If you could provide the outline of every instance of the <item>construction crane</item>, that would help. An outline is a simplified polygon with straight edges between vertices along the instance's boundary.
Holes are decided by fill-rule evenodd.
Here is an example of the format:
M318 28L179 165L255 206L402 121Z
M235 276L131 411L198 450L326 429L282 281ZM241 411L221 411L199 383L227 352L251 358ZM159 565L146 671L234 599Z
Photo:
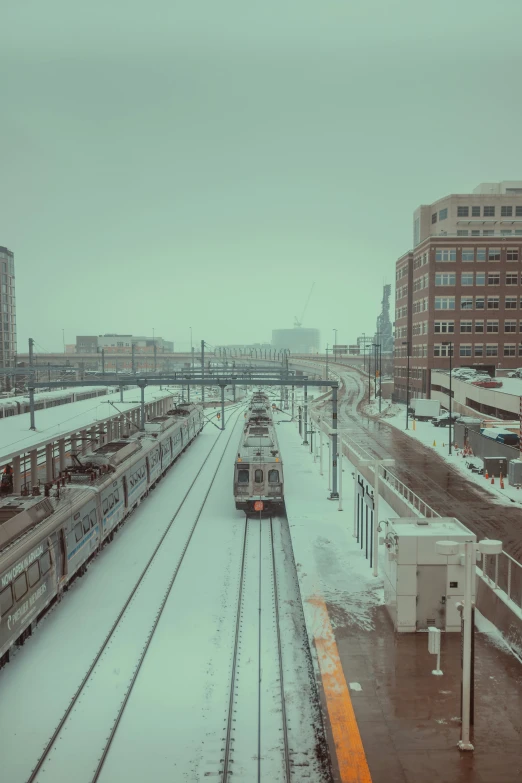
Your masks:
M315 285L315 281L311 287L309 294L303 309L300 320L296 317L298 316L294 316L294 326L300 328L302 324L313 290Z

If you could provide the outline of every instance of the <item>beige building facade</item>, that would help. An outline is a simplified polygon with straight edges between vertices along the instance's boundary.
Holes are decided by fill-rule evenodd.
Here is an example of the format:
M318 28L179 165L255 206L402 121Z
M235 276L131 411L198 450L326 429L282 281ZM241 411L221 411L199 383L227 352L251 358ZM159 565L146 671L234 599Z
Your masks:
M470 194L452 194L438 200L432 204L419 206L414 212L413 225L413 246L416 247L430 236L484 237L499 236L522 236L522 181L504 181L497 183L482 183Z

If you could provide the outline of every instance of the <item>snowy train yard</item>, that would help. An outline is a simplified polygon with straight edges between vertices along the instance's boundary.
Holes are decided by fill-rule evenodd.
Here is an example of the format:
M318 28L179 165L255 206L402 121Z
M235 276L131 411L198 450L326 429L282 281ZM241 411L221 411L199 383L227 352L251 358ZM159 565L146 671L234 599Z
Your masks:
M76 581L0 674L0 730L3 740L2 778L12 783L27 781L142 781L154 767L154 780L200 780L209 775L226 780L233 770L234 780L327 780L326 773L316 756L316 748L325 744L287 522L284 517L248 520L234 509L231 487L232 466L243 411L232 415L226 432L208 426L149 497L145 499L111 543L90 563L86 576Z

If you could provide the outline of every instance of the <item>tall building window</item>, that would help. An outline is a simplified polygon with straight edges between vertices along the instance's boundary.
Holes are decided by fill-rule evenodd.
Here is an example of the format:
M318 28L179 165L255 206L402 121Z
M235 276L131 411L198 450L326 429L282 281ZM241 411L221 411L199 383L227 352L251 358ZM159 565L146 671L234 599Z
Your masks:
M461 273L461 285L464 286L472 286L474 282L474 277L473 272L465 272Z
M517 296L506 296L505 299L505 309L517 309L518 305L518 300Z
M463 333L471 333L472 331L472 322L471 320L467 320L465 321L461 320L460 323L460 332Z
M518 273L506 273L506 285L518 285Z
M476 251L476 259L479 263L486 260L486 250L483 248L477 248Z
M476 320L475 323L475 332L478 333L483 333L484 331L484 321L482 320Z
M488 296L487 299L487 309L499 309L499 297L497 296Z
M457 230L457 236L467 236L469 235L469 231L467 230Z
M512 234L512 230L501 230L501 235L505 236L510 235Z
M472 206L471 211L472 217L480 217L480 206Z
M484 286L485 284L485 272L477 272L476 275L476 285L479 286Z
M486 347L486 356L498 356L498 344L487 344Z
M517 248L507 248L506 253L506 257L507 261L518 261L519 259L519 249Z
M512 206L501 206L501 216L504 217L511 217L513 212L513 210Z
M500 261L501 256L501 252L500 248L489 248L488 255L488 260L491 261Z
M449 248L447 249L436 249L435 261L444 261L446 262L451 261L456 261L456 248Z
M461 344L460 347L460 352L459 352L461 357L467 357L472 356L472 345L470 344Z
M507 333L516 333L517 329L517 321L515 320L505 320L504 323L504 332Z
M475 344L474 350L476 358L477 357L481 357L484 355L483 352L483 344Z
M522 205L515 207L515 215L518 217L522 217Z
M461 310L469 310L473 309L473 297L472 297L465 296L461 297Z
M488 273L488 286L495 286L500 285L500 273Z
M435 212L436 213L432 213L431 220L432 224L435 224L437 221L437 213Z
M452 344L446 343L441 343L439 344L434 344L433 348L434 350L433 355L436 357L450 357L450 345Z
M494 236L494 230L483 230L483 236Z
M460 217L468 217L469 215L469 207L467 206L458 206L457 209L457 216Z
M514 344L504 344L504 348L503 353L504 356L516 356L516 345Z
M447 219L448 214L448 210L449 209L445 208L439 211L439 221L441 221Z
M447 297L435 297L435 310L455 310L455 296L449 296Z
M475 260L475 255L474 248L466 248L462 250L462 261L465 262L471 262Z
M454 321L434 321L434 333L454 333Z
M480 230L472 230L471 232L471 236L480 236Z
M486 329L488 333L498 333L499 329L499 324L498 320L488 320L487 322Z
M435 286L442 286L455 285L456 279L456 273L436 273L435 278Z
M484 206L483 211L483 216L486 217L494 217L495 215L495 206Z

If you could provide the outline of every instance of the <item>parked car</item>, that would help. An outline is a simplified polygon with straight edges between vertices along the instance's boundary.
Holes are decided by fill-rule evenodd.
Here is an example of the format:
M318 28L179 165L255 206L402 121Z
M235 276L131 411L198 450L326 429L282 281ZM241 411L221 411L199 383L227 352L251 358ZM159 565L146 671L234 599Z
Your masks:
M433 425L437 427L447 427L450 423L452 424L456 423L462 417L458 414L452 414L450 418L449 411L437 417L435 417L431 420Z

